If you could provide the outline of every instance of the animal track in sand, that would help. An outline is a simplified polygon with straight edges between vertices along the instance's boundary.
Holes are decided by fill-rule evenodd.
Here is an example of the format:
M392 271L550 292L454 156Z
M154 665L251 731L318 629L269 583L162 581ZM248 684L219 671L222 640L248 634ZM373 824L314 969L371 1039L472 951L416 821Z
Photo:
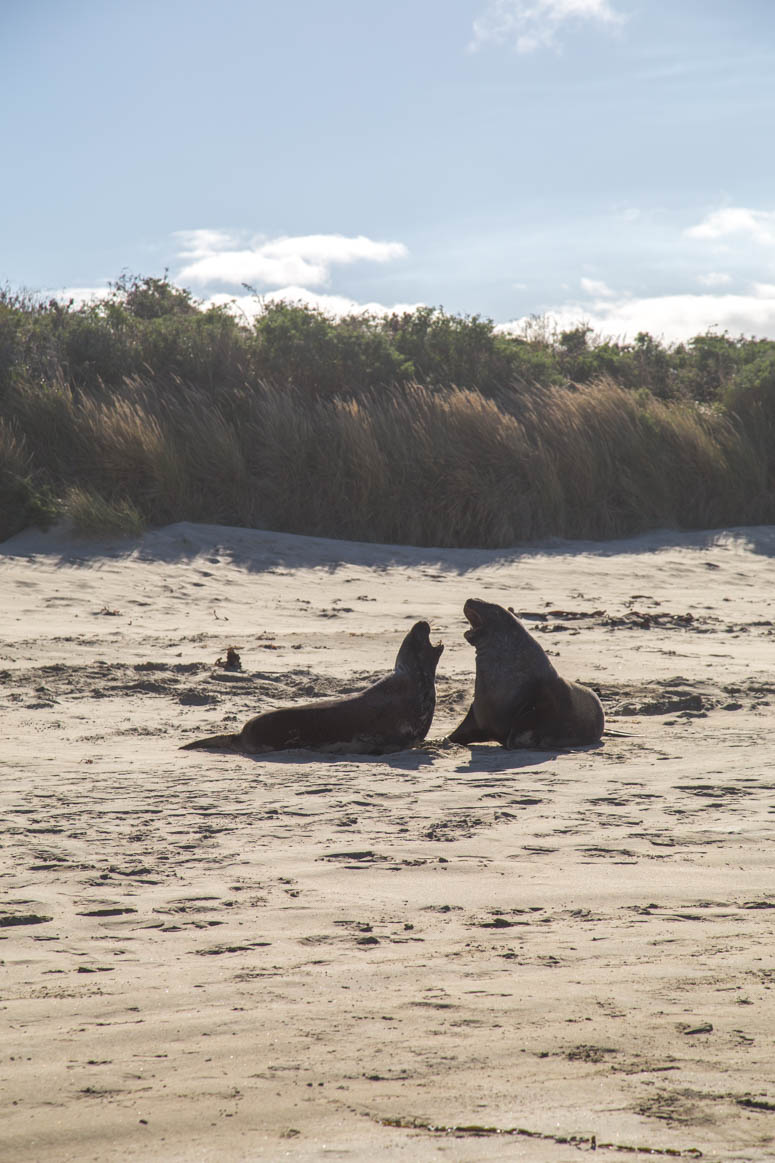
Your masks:
M642 1117L656 1119L674 1125L712 1125L724 1117L722 1111L716 1109L720 1103L728 1101L726 1095L710 1093L686 1087L670 1090L662 1090L647 1096L635 1105L634 1111Z
M14 912L5 911L14 903L6 901L3 909L0 913L0 928L7 928L15 926L21 926L45 924L53 920L52 916L40 913L25 911L22 906L27 905L32 902L22 902Z

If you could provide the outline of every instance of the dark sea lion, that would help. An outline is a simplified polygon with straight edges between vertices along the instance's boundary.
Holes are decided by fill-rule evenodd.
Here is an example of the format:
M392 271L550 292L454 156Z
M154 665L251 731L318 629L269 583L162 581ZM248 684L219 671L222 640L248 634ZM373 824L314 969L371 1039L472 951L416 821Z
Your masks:
M463 608L471 628L463 635L476 648L476 673L474 699L468 714L448 739L459 744L496 740L508 749L525 748L552 749L592 744L600 740L604 727L604 713L599 699L593 691L583 685L563 679L557 672L544 650L512 612L498 605L476 599L468 599Z
M181 749L227 749L250 753L300 748L348 750L371 753L408 747L423 740L429 730L435 707L435 671L444 646L430 643L430 627L426 621L418 621L406 636L397 655L393 672L359 694L266 711L249 720L239 733L218 735L185 744Z

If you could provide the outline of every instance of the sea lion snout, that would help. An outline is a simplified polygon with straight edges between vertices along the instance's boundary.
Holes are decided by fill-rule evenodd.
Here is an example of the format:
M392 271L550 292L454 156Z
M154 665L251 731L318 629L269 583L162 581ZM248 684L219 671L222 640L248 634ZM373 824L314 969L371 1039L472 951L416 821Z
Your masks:
M478 607L483 603L476 599L468 598L463 606L463 613L471 625L475 629L482 625L482 617Z
M498 608L480 599L470 598L465 601L463 609L464 615L470 624L470 629L464 631L464 637L471 645L475 645L482 638L482 633L486 628L488 621L492 621L493 611Z
M428 650L435 655L436 661L440 657L444 649L444 645L440 642L434 645L430 640L431 628L429 622L422 620L416 623L412 629L411 634L417 646L424 650Z

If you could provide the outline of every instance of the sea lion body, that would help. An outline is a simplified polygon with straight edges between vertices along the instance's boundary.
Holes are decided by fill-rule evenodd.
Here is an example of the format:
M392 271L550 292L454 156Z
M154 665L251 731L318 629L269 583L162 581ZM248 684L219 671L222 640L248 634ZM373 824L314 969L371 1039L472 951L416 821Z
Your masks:
M229 749L249 753L256 753L297 748L346 750L372 753L409 747L423 740L430 727L435 707L435 671L444 645L431 645L429 623L422 621L415 624L406 636L398 653L393 672L362 692L339 698L331 698L297 706L290 706L262 713L249 720L239 733L218 735L186 744L181 749Z
M525 748L551 749L588 745L600 741L605 723L603 709L598 696L587 687L564 679L559 675L543 649L512 612L493 603L470 598L463 608L472 627L463 635L476 648L476 672L474 700L464 720L449 737L451 741L462 744L495 740L508 749Z

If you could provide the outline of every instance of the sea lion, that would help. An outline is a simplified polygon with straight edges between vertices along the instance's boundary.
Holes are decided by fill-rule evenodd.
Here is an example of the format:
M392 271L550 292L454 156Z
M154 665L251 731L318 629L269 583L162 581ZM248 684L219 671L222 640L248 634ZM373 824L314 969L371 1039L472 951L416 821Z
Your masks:
M512 612L498 605L476 599L467 599L463 611L471 626L463 635L476 649L476 673L474 699L468 714L448 739L459 744L496 740L508 749L525 748L549 749L588 745L600 740L604 727L604 712L598 696L587 687L564 679L558 674L541 645L535 640Z
M249 720L239 733L218 735L185 744L181 749L227 749L250 753L300 748L347 750L372 753L408 747L423 740L429 730L435 707L435 671L444 646L430 643L430 627L426 621L418 621L405 637L397 655L393 672L360 693L264 712Z

